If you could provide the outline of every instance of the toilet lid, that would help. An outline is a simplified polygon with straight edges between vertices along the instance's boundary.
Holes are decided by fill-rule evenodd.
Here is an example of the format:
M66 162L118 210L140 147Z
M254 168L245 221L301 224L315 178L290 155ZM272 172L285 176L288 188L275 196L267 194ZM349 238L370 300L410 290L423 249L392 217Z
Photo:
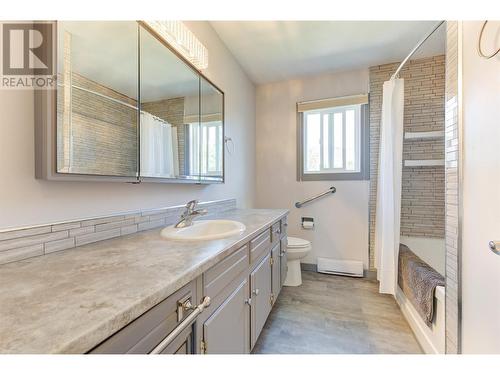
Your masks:
M310 246L310 242L304 239L293 237L288 237L288 248L302 248Z

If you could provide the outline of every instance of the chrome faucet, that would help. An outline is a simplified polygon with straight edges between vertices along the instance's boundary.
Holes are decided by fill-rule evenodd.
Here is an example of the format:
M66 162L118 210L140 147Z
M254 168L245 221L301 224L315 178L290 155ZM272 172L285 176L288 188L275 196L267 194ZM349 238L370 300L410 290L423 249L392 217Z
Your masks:
M187 203L185 208L186 208L184 212L182 213L180 221L173 227L178 228L182 228L190 226L193 224L192 222L195 217L204 215L208 213L209 212L205 209L200 209L196 210L196 205L198 204L198 200L192 200Z

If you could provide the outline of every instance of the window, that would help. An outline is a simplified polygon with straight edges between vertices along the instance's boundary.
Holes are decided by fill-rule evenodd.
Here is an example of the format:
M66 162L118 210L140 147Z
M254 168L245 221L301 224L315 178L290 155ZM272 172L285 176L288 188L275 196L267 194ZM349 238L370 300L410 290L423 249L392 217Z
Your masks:
M366 125L366 104L362 103L322 107L326 104L335 104L335 99L330 99L328 103L312 104L317 102L299 103L299 158L298 162L299 168L298 180L333 180L337 179L350 180L356 180L367 179L367 165L368 147Z
M205 177L218 176L222 175L222 142L218 141L222 138L222 125L221 121L201 122L201 124L189 124L189 148L190 152L189 163L189 169L192 174L200 174Z

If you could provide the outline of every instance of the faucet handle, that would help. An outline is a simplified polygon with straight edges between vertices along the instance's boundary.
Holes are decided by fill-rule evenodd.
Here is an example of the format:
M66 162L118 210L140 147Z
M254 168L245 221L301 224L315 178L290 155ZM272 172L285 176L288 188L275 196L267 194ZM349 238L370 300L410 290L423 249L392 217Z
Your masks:
M190 201L186 204L186 208L190 211L193 211L198 203L200 201L196 200L192 200Z

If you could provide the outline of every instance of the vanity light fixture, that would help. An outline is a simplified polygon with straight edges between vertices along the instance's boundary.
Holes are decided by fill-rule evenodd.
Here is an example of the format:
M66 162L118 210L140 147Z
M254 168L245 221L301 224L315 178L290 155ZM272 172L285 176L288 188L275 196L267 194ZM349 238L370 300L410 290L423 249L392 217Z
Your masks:
M178 52L200 70L206 69L208 66L208 53L207 49L183 23L182 21L143 21L155 31Z

